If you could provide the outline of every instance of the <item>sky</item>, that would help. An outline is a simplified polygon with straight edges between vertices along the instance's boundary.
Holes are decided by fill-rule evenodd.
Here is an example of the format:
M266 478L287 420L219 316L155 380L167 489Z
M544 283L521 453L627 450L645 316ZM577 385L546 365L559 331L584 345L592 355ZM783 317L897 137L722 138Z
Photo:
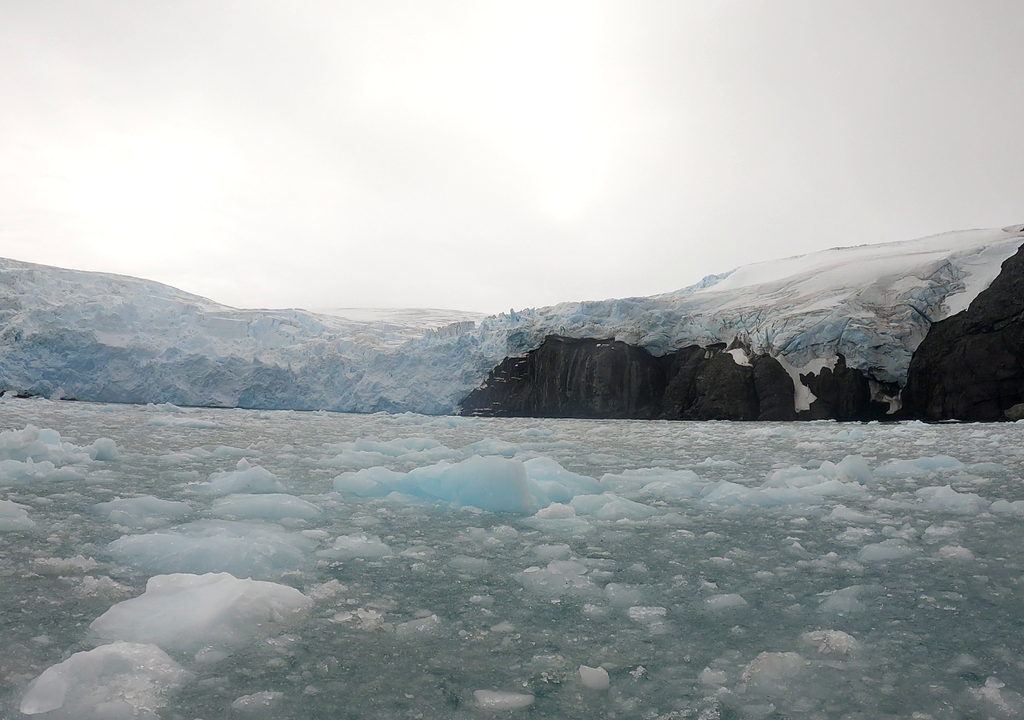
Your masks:
M824 0L615 2L360 1L138 0L0 0L0 257L150 278L238 307L430 307L492 312L571 301L669 292L739 265L833 247L911 239L946 231L1024 223L1024 4L1018 0Z

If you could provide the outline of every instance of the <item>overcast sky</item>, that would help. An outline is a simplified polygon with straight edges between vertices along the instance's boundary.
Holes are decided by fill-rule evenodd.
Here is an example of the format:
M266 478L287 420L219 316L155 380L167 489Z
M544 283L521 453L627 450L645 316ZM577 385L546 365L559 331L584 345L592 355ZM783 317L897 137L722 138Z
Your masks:
M566 301L669 292L740 264L836 246L909 239L948 230L1024 223L1024 2L967 0L620 2L346 2L0 0L0 257L148 277L240 307L441 307L491 312Z

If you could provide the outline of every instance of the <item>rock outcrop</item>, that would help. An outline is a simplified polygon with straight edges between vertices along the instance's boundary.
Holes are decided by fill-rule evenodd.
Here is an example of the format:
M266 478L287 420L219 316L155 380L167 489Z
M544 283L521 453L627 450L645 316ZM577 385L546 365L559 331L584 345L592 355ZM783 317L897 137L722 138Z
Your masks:
M462 415L540 417L666 419L677 420L778 420L815 419L866 420L884 417L889 405L872 402L869 378L840 359L834 369L800 377L817 396L809 412L795 412L794 380L774 357L754 354L742 343L689 346L657 358L642 348L617 341L548 336L540 347L520 357L508 357L493 369L486 381L466 397L461 406Z
M666 380L666 363L642 348L618 341L582 339L549 336L539 348L522 357L508 357L494 368L486 380L462 402L462 415L585 418L654 418L659 416Z
M1016 253L1004 262L1000 273L987 289L982 290L966 310L933 324L912 357L902 397L905 415L933 421L951 419L974 421L990 421L1016 418L1020 413L1015 407L1024 402L1024 245Z
M817 374L800 374L800 381L809 388L816 398L811 404L809 410L799 414L800 419L816 420L820 419L853 420L880 419L884 417L889 409L889 404L872 400L871 381L862 371L847 366L845 356L839 354L834 368L825 367Z
M793 381L778 361L768 356L750 354L748 349L738 344L728 350L723 343L705 347L691 346L679 350L673 355L669 373L669 381L664 394L662 417L668 419L703 420L713 419L736 420L795 420Z

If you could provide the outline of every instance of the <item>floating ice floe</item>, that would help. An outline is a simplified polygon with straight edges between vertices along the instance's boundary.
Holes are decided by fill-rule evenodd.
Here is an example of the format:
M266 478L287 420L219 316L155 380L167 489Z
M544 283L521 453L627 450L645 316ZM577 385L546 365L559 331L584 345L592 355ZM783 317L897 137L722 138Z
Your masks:
M431 635L437 633L441 628L442 622L436 614L431 615L396 625L394 630L397 637L406 637L406 638L424 635Z
M609 583L605 586L603 591L610 604L614 607L624 607L639 606L643 599L643 593L641 587L619 583Z
M1010 502L1001 498L993 503L989 508L990 512L1001 514L1009 514L1024 515L1024 500Z
M823 496L810 491L806 488L770 488L751 487L728 481L721 481L706 487L702 493L701 502L711 505L726 506L757 506L764 507L794 505L815 505L824 503Z
M288 519L313 520L322 514L322 510L314 504L292 495L279 493L253 494L241 493L219 498L213 502L210 512L215 516L242 519L254 519L279 520Z
M337 560L344 560L360 558L369 559L378 558L393 555L392 549L381 541L379 537L360 532L347 535L342 535L337 537L332 548L316 552L317 556L328 559Z
M875 522L877 518L870 514L854 510L841 504L834 507L826 519L838 522L847 523L870 523Z
M513 710L525 708L533 704L535 700L535 696L529 694L487 690L476 690L473 695L478 706L487 710Z
M573 498L571 504L577 515L592 516L597 519L609 521L626 520L640 521L658 515L660 511L650 506L620 497L609 491L598 495L580 495Z
M162 499L149 495L132 498L120 498L94 505L93 509L97 514L123 526L137 528L151 528L184 518L192 513L192 509L187 503Z
M237 712L259 712L270 708L284 697L284 693L277 691L262 691L238 697L231 704L231 709Z
M822 654L848 655L857 652L861 647L861 643L851 635L842 631L829 629L806 632L801 635L801 641L805 644L810 646Z
M743 671L741 678L748 690L754 690L769 695L780 695L786 693L792 681L806 670L808 663L802 656L794 652L761 652Z
M744 608L748 607L748 603L740 594L733 593L712 595L703 599L703 607L710 612L720 612Z
M307 613L314 602L294 588L276 583L237 578L227 573L201 575L187 574L160 575L150 578L143 595L117 604L91 623L90 630L94 637L107 641L120 640L157 645L165 651L195 652L208 647L230 649L246 644L254 638L282 631Z
M609 688L610 684L610 679L606 670L601 667L591 667L584 665L580 665L578 669L578 674L583 685L588 688L594 690L605 690Z
M988 677L983 687L969 689L970 695L988 710L993 711L1006 718L1018 718L1024 715L1024 696L1017 692L1006 688L1006 684L995 677Z
M961 514L976 514L988 510L990 503L975 493L961 493L954 490L948 485L939 487L927 487L917 490L915 495L921 499L923 509L938 512L947 512Z
M99 563L93 558L86 558L82 554L68 558L51 557L45 558L36 558L33 562L33 570L40 575L48 575L65 577L69 576L82 575L99 567Z
M875 477L893 479L926 477L932 474L964 469L964 465L957 459L947 455L928 456L912 460L890 460L878 468L873 473Z
M167 414L150 417L147 421L147 425L159 427L189 428L194 429L213 429L217 427L216 423L211 421L193 417L186 415ZM180 409L177 412L185 412Z
M74 720L155 720L166 703L166 694L190 680L191 674L167 655L165 651L156 645L117 641L91 650L76 653L66 660L50 667L31 683L21 701L20 712L26 715L46 714L47 718Z
M261 466L251 464L244 458L239 460L234 471L221 472L210 474L208 482L200 484L198 488L203 494L221 496L239 493L285 493L286 489L276 476Z
M884 562L909 558L917 553L917 549L909 545L903 540L899 538L892 538L881 542L867 545L862 548L857 557L863 562Z
M542 519L561 519L572 518L576 516L576 510L572 505L568 505L556 502L554 502L549 505L537 511L534 517Z
M842 616L867 611L867 605L860 599L871 593L877 592L877 588L863 585L855 585L820 594L824 597L819 607L819 611L823 613Z
M538 505L543 507L555 503L569 503L576 495L587 494L595 494L600 492L600 484L594 478L567 471L555 460L545 457L537 457L523 462L530 489Z
M99 438L88 446L79 446L64 440L56 430L40 428L30 424L23 429L0 432L0 481L17 483L40 481L78 480L84 479L84 470L64 466L78 466L84 468L92 463L117 460L120 456L115 442L107 438Z
M152 573L189 572L193 573L228 572L240 577L273 577L284 571L298 568L306 563L308 553L316 546L316 542L300 533L284 530L280 526L246 521L201 520L184 525L137 535L126 535L108 544L107 549L117 560Z
M474 456L466 460L453 464L446 461L414 469L406 474L382 468L371 468L352 473L345 473L334 480L335 491L349 492L362 497L385 497L394 493L430 501L445 503L455 507L468 506L494 512L529 514L537 510L537 501L531 493L523 462L497 457Z
M0 532L28 531L35 527L35 522L28 517L27 507L8 500L0 500Z
M587 575L588 569L584 564L576 560L553 560L545 568L530 566L514 576L526 587L541 595L552 597L567 595L586 596L596 594L599 590Z
M326 446L329 451L337 453L335 456L319 459L318 464L323 467L332 467L349 470L366 469L387 464L409 465L446 460L462 460L464 455L461 451L453 450L430 438L415 437L393 440L384 442L365 438L351 442L347 442Z

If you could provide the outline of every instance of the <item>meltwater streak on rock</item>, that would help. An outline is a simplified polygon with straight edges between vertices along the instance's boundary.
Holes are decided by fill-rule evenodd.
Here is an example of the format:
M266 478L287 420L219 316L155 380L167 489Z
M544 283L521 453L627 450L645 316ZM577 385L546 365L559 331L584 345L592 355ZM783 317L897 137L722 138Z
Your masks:
M1019 404L1024 403L1024 246L1002 264L1002 270L990 286L978 295L966 310L934 324L913 356L903 397L908 414L930 420L954 419L976 421L991 421L1003 419L1019 419Z

